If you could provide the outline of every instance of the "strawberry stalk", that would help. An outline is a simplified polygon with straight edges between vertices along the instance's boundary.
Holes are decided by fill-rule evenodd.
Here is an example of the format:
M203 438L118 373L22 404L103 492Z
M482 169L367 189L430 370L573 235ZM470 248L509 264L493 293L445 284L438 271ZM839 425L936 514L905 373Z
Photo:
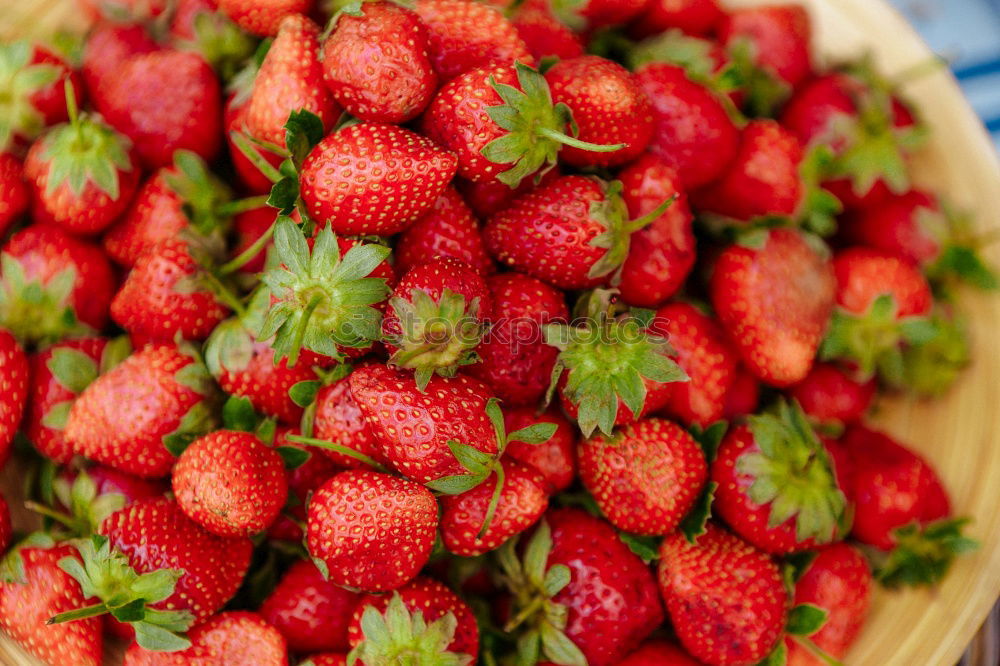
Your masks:
M355 450L332 441L297 435L287 435L287 440L292 442L336 452L357 460L377 471L389 474L390 470L373 458Z
M261 143L251 139L246 133L235 131L230 133L233 143L237 148L261 173L273 183L278 183L283 177L281 173L262 156L257 147ZM273 151L280 155L279 150Z
M229 275L239 270L260 253L270 242L273 237L276 224L272 223L264 233L241 253L228 262L222 265L218 270L221 275Z

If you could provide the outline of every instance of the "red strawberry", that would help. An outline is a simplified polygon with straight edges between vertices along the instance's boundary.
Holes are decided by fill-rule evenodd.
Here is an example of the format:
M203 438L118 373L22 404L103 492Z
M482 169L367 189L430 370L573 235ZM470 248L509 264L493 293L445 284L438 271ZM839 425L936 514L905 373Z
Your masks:
M250 536L265 529L272 524L285 504L288 492L284 463L280 455L250 433L221 430L203 436L191 443L180 456L172 472L172 488L182 510L193 520L210 532L225 537Z
M756 411L759 404L761 388L760 381L741 364L736 367L731 386L725 396L725 405L723 416L726 420L732 421Z
M584 150L610 152L622 149L623 145L599 145L585 142L565 134L572 123L572 111L565 104L554 104L547 81L539 72L524 64L495 63L467 70L440 88L423 117L423 128L426 135L457 154L459 176L474 182L501 182L513 188L528 176L549 170L556 164L559 151L563 145L571 145ZM469 5L490 11L496 10L462 0L445 0L456 4Z
M826 612L827 616L824 624L817 632L810 635L807 639L834 659L841 659L859 635L867 617L872 589L872 576L867 560L856 547L842 543L832 545L819 550L815 558L795 584L793 605L810 604ZM810 653L808 648L801 645L791 636L785 639L788 652L788 663L794 666L821 666L824 662Z
M797 401L810 418L822 424L846 424L860 420L870 408L877 389L875 380L860 381L853 377L851 373L833 364L825 363L817 363L803 380L789 389L789 395Z
M692 507L707 479L708 469L704 454L696 441L680 426L665 419L644 419L625 427L610 437L599 434L581 443L579 450L580 478L610 522L621 530L642 535L663 535L672 532Z
M455 457L448 444L448 440L456 440L488 455L497 453L496 435L486 412L487 401L493 396L482 382L460 375L450 378L433 376L422 392L411 374L375 364L357 368L350 376L351 391L381 449L382 454L397 471L417 481L424 483L448 476L465 474L466 470Z
M932 584L940 581L948 569L955 555L975 547L975 543L961 535L961 528L968 520L952 517L950 500L938 475L926 460L887 435L861 426L852 426L842 439L853 467L851 495L857 506L851 535L862 542L891 553L877 563L876 575L882 583L890 586Z
M12 154L0 151L0 235L4 235L8 229L27 211L30 199L30 191L24 178L22 162Z
M243 29L255 35L264 37L273 36L278 32L281 21L288 16L296 14L308 14L314 5L313 0L218 0L218 9L227 15Z
M91 618L68 624L49 625L47 621L56 614L85 606L88 602L76 581L59 566L63 558L74 558L75 551L69 545L52 546L51 542L36 548L29 539L24 545L8 554L4 564L6 570L0 578L0 628L32 654L50 664L71 664L83 666L97 666L102 663L103 646L100 619Z
M123 666L180 666L184 664L232 663L288 666L288 647L282 635L258 614L245 611L226 611L213 616L203 623L192 629L188 636L192 646L178 652L164 652L144 649L137 643L131 644L125 654Z
M136 56L157 51L161 48L153 39L145 27L137 24L124 24L108 21L98 23L88 35L84 45L81 72L87 89L91 96L104 87L104 83L116 77L125 63Z
M509 7L518 3L505 3L508 15L518 34L525 43L529 51L536 61L541 62L543 58L552 57L563 59L575 58L584 54L584 46L582 38L559 20L546 0L527 0L514 8L511 14Z
M67 496L67 491L71 492L81 475L86 475L94 485L94 489L97 497L109 495L120 495L126 506L137 501L162 497L169 489L169 483L160 479L142 479L102 465L92 465L79 472L75 472L70 469L64 469L63 473L55 482L55 490L58 497Z
M322 387L316 395L313 434L315 438L328 441L345 448L377 460L382 459L381 450L369 426L364 419L364 414L353 397L349 378L343 378L327 386ZM362 467L364 463L355 458L331 449L324 448L320 451L339 466L350 468Z
M556 425L556 429L552 436L542 443L529 443L518 441L510 441L505 452L508 457L532 467L542 474L546 482L549 495L561 492L571 485L575 477L576 463L577 434L572 424L554 407L538 415L535 407L522 407L504 410L505 431L512 432L541 423L550 423Z
M477 221L472 211L459 193L452 186L448 186L437 199L428 213L407 228L398 238L394 252L395 266L400 273L406 273L416 266L440 257L450 257L467 263L483 277L493 271L493 263L484 248Z
M789 3L732 9L728 12L719 27L719 39L731 50L741 39L748 42L756 64L773 74L792 87L796 87L812 74L811 49L811 27L808 13L802 5Z
M701 36L712 34L726 15L716 0L656 0L647 4L640 15L634 20L630 27L630 34L636 37L646 37L667 31L672 28L677 28L690 35Z
M569 315L562 292L535 278L517 273L505 273L489 277L487 281L493 301L493 321L489 331L476 350L481 362L469 366L467 372L488 384L494 392L505 404L514 406L536 404L545 393L558 351L544 343L542 326L551 321L566 321Z
M247 131L252 137L280 146L285 146L285 125L292 111L305 110L319 117L326 132L330 129L340 112L323 83L323 68L319 61L319 27L309 19L299 14L292 14L282 19L276 36L259 69L247 105L245 120Z
M417 384L422 390L434 373L450 378L462 366L476 362L475 352L493 309L491 297L484 280L473 268L461 260L445 257L416 266L401 278L392 295L382 325L383 340L391 355L388 363L396 367L414 370Z
M315 448L308 448L300 443L291 441L287 437L300 434L298 430L279 427L274 439L274 447L279 448L287 447L301 450L308 454L308 458L300 465L286 471L289 493L289 498L285 508L268 530L267 535L269 539L297 543L302 543L304 538L304 527L306 523L306 503L311 494L330 478L343 470L331 461L327 456L319 455Z
M297 561L285 573L278 584L260 607L260 615L284 636L291 651L302 653L325 651L343 651L348 649L348 630L351 614L358 605L360 597L358 593L347 590L326 579L313 563L308 561Z
M837 282L836 300L838 307L820 353L824 359L846 359L857 363L861 377L869 378L877 369L889 383L902 384L900 345L905 342L918 345L933 336L934 332L925 330L932 326L928 318L933 304L933 298L929 285L917 267L897 254L858 246L841 250L834 258L833 265Z
M699 660L715 664L736 664L755 663L767 656L783 634L787 612L788 596L780 570L770 557L720 528L709 524L706 533L690 544L682 533L676 532L666 538L660 549L659 584L673 627L686 650Z
M835 290L835 283L831 261L809 245L800 233L787 229L775 229L767 233L761 246L732 245L718 257L711 281L712 302L722 324L738 350L747 369L764 382L776 386L787 386L802 380L809 372L833 309Z
M55 227L36 223L12 235L3 249L3 273L0 279L0 323L22 339L33 341L53 341L75 332L103 329L108 321L108 314L115 283L110 263L98 247L69 236Z
M507 63L518 61L529 65L533 64L533 59L526 46L509 20L498 10L485 4L469 2L465 0L416 0L414 9L427 29L429 50L431 62L441 81L448 81L471 69L484 66L496 61Z
M438 507L433 495L428 489L418 483L386 474L362 470L349 470L336 475L317 490L309 503L307 544L311 556L317 561L321 561L328 571L328 579L336 584L373 592L396 589L413 579L427 562L433 546L438 522Z
M627 23L641 12L646 3L641 0L583 0L578 2L558 3L553 3L556 7L560 17L566 24L590 31L603 27Z
M228 308L219 301L214 293L200 284L202 267L196 257L201 253L186 241L174 238L158 242L141 255L111 304L112 318L139 341L168 342L179 336L186 340L203 340L227 316Z
M496 489L497 477L492 475L484 482L472 489L457 495L445 495L441 501L442 511L440 529L445 547L454 554L467 557L481 555L500 546L513 536L531 527L542 515L548 507L548 489L544 477L536 470L520 463L503 460L501 464L504 476L503 483L493 516L489 513L491 501Z
M208 372L197 360L168 345L151 345L136 352L88 386L72 405L64 434L76 453L128 473L147 478L165 477L174 463L174 453L197 436L211 430L215 422L214 413L209 403L215 392Z
M101 372L106 371L122 360L122 353L128 354L128 345L115 344L108 348L109 341L104 338L94 337L66 340L40 351L31 358L31 406L27 418L26 434L32 443L42 454L60 464L68 463L74 455L71 445L66 440L63 433L73 401Z
M636 218L649 214L671 197L678 197L667 209L644 228L634 232L631 238L627 257L622 265L621 280L618 287L625 302L639 307L655 307L678 291L694 266L696 255L695 240L692 230L693 217L685 195L677 186L679 179L675 171L662 160L654 155L647 153L621 171L618 176L623 185L623 197L630 216Z
M3 389L0 405L0 463L7 460L10 448L21 421L28 398L29 384L29 365L27 357L15 338L6 330L0 328L0 383Z
M352 115L366 121L402 124L418 116L428 104L437 87L438 80L430 59L427 28L412 10L387 2L367 2L362 4L358 17L347 13L339 16L334 30L323 44L323 76L333 97Z
M673 303L664 306L658 310L650 328L666 337L676 352L677 363L692 380L676 385L666 406L666 411L684 423L706 427L723 418L726 404L726 398L734 379L738 362L738 355L715 320L701 313L693 306L683 303Z
M360 123L337 131L324 138L305 159L300 176L301 195L311 215L330 224L337 233L387 235L401 231L428 212L456 172L456 158L426 138L403 128L379 123Z
M464 655L466 659L475 659L479 651L479 630L471 609L450 589L438 581L425 577L419 577L390 595L369 595L363 598L354 611L349 630L350 643L360 663L380 663L384 655L409 654L420 660L445 660L447 655ZM422 632L407 633L400 625L414 625L417 613L423 617ZM368 636L370 629L382 629Z
M557 166L533 178L525 179L516 187L512 188L506 184L497 180L477 182L468 181L460 177L455 178L455 184L461 194L477 216L484 219L507 207L514 199L554 180L562 175Z
M714 513L728 524L737 534L755 547L770 553L781 554L809 549L838 539L846 507L845 493L839 488L831 459L798 405L779 402L774 414L766 413L748 417L748 425L738 425L725 435L711 469L711 478L718 486L715 492Z
M25 41L18 41L0 46L0 80L4 81L8 94L0 105L5 121L0 128L0 153L34 140L45 127L68 120L65 87L67 82L71 84L77 107L82 103L83 86L81 79L64 59L48 49L39 45L32 45Z
M775 120L752 120L742 131L739 152L717 181L695 193L695 205L700 209L724 215L740 221L748 221L756 217L771 215L791 216L801 209L805 194L805 185L800 170L804 157L803 149L795 135L784 129Z
M53 128L32 145L25 159L24 175L30 186L36 219L41 222L50 222L74 234L93 234L101 231L114 221L127 207L135 191L140 175L131 155L129 141L99 120L86 115L79 116L73 106L70 110L70 122Z
M91 91L97 108L110 124L132 140L144 167L152 169L172 164L175 150L189 150L209 162L218 154L221 136L222 107L219 83L210 66L199 56L193 53L163 49L155 52L133 56L121 65L113 75L102 80L99 89ZM170 104L164 104L161 96L169 90Z
M698 662L679 646L664 640L652 639L642 644L639 648L617 664L617 666L701 666Z
M574 136L582 141L598 144L624 144L624 148L611 152L595 152L570 146L561 149L560 158L567 163L576 166L614 166L628 163L643 153L652 136L654 128L651 104L645 92L639 88L631 74L621 65L595 55L586 55L559 62L546 72L545 77L549 85L553 102L566 104L572 111L578 131Z
M550 510L528 542L523 562L519 561L514 541L503 547L500 563L505 583L512 593L511 620L505 630L522 634L530 631L541 632L541 641L535 641L529 656L535 658L558 659L563 663L586 663L592 666L613 666L638 646L664 619L652 572L621 540L611 525L578 509ZM559 584L542 586L542 579L547 577ZM558 579L552 572L562 569L562 576Z
M739 147L740 134L721 102L706 88L690 80L683 68L668 64L654 63L639 68L635 74L636 81L652 102L655 128L649 147L650 152L659 157L669 166L674 168L684 188L696 188L717 179L735 158Z

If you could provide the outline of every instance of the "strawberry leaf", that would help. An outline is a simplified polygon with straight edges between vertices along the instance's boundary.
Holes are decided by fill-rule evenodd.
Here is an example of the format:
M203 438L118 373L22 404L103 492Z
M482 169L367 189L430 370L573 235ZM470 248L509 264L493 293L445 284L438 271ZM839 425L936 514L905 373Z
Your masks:
M659 549L661 538L657 537L644 536L623 532L618 535L621 540L630 550L647 564L655 560L659 559Z
M303 465L309 460L311 456L310 452L302 448L287 446L281 446L274 449L281 457L285 465L286 469L291 470L297 469Z
M789 634L799 636L809 636L820 630L827 621L829 613L825 610L814 605L808 603L795 605L789 612L785 630Z
M306 407L315 402L318 392L322 385L320 381L316 380L308 380L299 382L290 387L288 392L290 397L294 403L300 407Z
M690 544L696 543L697 539L707 531L707 524L711 516L711 507L718 484L714 481L708 481L689 511L679 524L680 530Z
M225 429L246 432L255 432L260 418L249 399L245 397L233 395L229 397L222 407L222 424Z

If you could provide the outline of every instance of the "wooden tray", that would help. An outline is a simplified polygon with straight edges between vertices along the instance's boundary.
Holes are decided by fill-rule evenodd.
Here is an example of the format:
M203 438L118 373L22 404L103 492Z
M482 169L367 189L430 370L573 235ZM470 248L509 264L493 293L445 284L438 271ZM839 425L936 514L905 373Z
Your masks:
M982 545L976 553L960 560L944 584L934 590L876 594L871 618L862 637L845 662L852 666L954 666L1000 593L1000 386L1000 298L970 292L963 295L964 311L970 314L975 361L958 386L942 400L930 403L899 399L882 403L877 421L904 441L913 445L934 462L951 492L957 513L974 516L972 531ZM943 70L906 85L905 92L919 106L933 132L929 146L918 159L917 180L943 192L975 214L979 228L996 228L1000 203L1000 165L990 139L949 73ZM882 0L804 0L814 15L819 51L829 59L871 50L886 73L900 72L931 57L931 53L904 20ZM5 0L0 16L0 39L16 36L45 37L59 27L80 28L82 19L73 0ZM0 664L34 664L7 641L0 640ZM17 504L19 492L16 469L7 469L0 480L4 493ZM990 260L1000 263L1000 252L995 247Z

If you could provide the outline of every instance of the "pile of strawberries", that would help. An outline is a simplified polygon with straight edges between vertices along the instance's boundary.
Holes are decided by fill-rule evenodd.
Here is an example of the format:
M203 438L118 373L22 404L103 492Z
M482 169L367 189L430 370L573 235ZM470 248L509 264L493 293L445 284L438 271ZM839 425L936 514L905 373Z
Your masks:
M816 68L807 13L795 3L726 10L713 0L376 0L80 0L94 25L83 40L60 39L60 51L24 42L0 47L0 459L18 457L38 531L13 539L8 506L0 497L0 629L53 666L101 664L107 636L126 642L125 664L448 666L629 666L838 663L863 627L873 585L936 585L957 554L975 547L929 462L864 422L882 392L940 395L970 360L956 286L997 287L968 219L910 181L909 160L925 133L917 114L867 60Z

